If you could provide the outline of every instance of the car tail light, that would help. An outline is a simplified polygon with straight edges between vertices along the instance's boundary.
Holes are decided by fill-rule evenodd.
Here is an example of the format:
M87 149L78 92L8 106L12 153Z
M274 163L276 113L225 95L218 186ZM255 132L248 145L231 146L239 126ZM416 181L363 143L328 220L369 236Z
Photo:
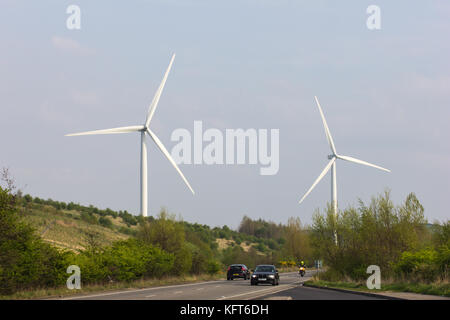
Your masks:
M245 268L243 267L240 268L242 269L240 270L245 271Z
M231 268L232 267L228 267L228 271L227 269L228 272Z

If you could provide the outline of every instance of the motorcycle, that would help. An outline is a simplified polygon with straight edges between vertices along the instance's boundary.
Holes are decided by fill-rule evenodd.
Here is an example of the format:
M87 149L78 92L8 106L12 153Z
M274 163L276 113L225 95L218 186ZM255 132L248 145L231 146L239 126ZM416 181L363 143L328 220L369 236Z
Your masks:
M304 267L300 267L299 269L299 273L302 278L304 276L306 272L306 268Z

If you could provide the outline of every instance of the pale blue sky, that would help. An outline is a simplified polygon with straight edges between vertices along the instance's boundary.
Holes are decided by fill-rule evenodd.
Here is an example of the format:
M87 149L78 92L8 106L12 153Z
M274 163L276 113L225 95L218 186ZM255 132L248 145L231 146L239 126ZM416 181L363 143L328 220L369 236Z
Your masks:
M0 147L0 166L9 166L20 187L35 196L130 211L137 214L139 210L139 134L67 138L64 133L141 124L173 52L177 55L151 127L170 150L175 143L170 141L170 134L177 128L193 129L193 120L202 120L205 128L280 128L280 170L276 176L259 176L259 166L230 166L180 165L196 192L194 197L153 144L149 142L149 210L154 215L163 206L191 222L237 227L243 215L285 223L290 216L297 216L309 224L314 208L324 208L330 197L329 174L300 206L298 201L327 163L329 150L318 111L314 103L314 94L319 97L338 151L392 169L390 174L370 168L341 162L337 165L339 206L343 208L390 188L395 202L403 201L409 192L416 192L430 221L448 219L447 199L450 188L449 104L450 100L450 45L448 39L450 28L450 3L446 1L217 1L141 1L114 3L110 1L5 1L0 4ZM371 3L381 7L381 31L371 31L366 28L366 9ZM65 9L72 3L81 7L81 30L67 30Z

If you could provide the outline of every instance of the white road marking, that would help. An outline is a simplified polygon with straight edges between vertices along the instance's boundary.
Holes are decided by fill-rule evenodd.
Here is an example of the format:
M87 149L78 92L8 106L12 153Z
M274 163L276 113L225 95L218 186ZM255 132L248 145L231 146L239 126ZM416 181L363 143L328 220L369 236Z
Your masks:
M273 289L275 288L256 290L258 291L252 291L226 297L224 296L216 300L221 300L233 298L241 296L248 295L252 297L250 298L254 298L265 295L266 293L269 294L275 293L293 288L294 288L297 283L291 283L293 284L285 285L280 285L279 290ZM255 293L261 293L255 296L254 295Z
M146 296L146 298L148 298L156 296L157 295L154 294Z
M82 299L99 297L106 296L121 294L125 294L155 290L165 288L172 288L190 286L205 284L209 284L213 283L224 282L228 280L216 280L214 281L207 281L203 282L186 284L176 285L171 285L155 287L146 288L134 290L125 290L106 293L102 293L90 295L85 295L69 297L61 299L62 300L67 300Z
M126 290L111 292L103 293L88 295L81 295L63 298L59 300L66 300L83 299L101 297L121 294L140 293L142 292L155 290L165 288L172 288L198 285L207 284L221 283L228 282L227 280L216 280L212 281L206 281L202 282L185 284L177 285L171 285L155 287L146 288L131 290ZM287 276L298 272L290 272L288 273L280 274L280 276ZM225 298L227 297L223 296L219 299Z
M182 291L175 291L174 294L178 294L182 293Z
M198 288L197 291L205 289L203 288Z
M288 287L284 288L280 288L280 290L276 290L276 291L269 292L269 294L273 294L283 291L290 289L295 288L295 285L285 285ZM255 296L251 296L251 299L255 299L262 296L266 295L265 292L264 294L260 294Z

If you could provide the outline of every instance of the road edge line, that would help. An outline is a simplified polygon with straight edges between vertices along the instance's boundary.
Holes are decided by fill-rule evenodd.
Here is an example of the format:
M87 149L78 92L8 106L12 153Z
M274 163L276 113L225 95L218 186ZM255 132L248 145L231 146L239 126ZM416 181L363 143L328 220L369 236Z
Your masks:
M400 300L405 301L409 299L402 298L398 297L394 297L381 294L367 292L361 291L357 291L345 289L331 287L327 287L309 284L303 282L303 286L307 287L330 290L341 292L355 294L363 295L371 297L382 298L389 300Z

